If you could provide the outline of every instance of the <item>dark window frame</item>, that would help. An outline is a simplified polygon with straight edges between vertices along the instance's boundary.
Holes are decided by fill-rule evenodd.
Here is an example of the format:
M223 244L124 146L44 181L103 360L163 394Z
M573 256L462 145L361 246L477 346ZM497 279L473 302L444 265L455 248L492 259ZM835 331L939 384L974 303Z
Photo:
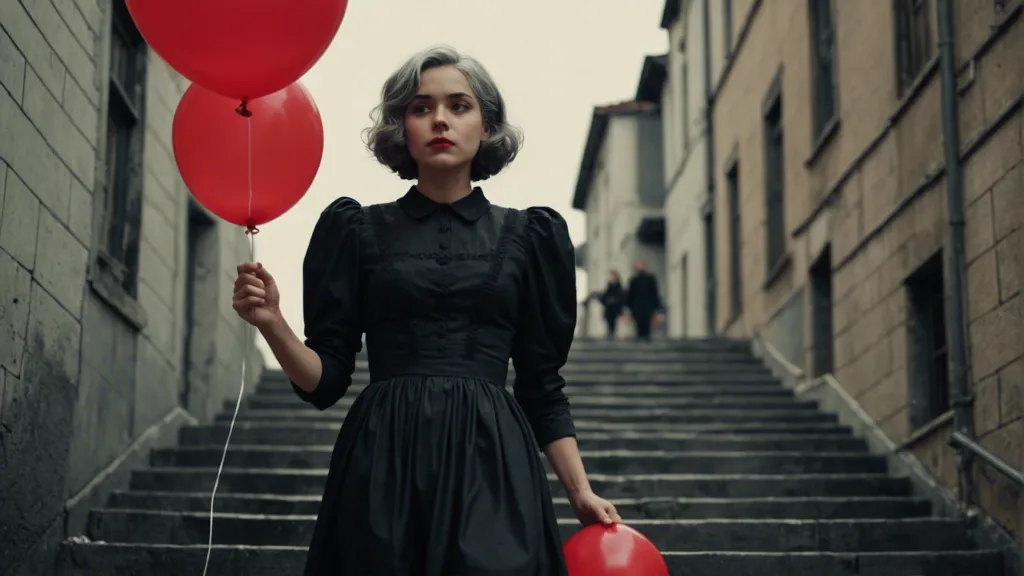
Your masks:
M931 257L908 277L904 284L908 305L908 376L910 380L909 391L909 414L911 429L916 430L935 420L950 410L948 338L946 330L945 289L942 255L941 251Z
M810 26L812 65L814 132L816 139L821 137L838 114L838 106L836 30L832 0L808 0L808 10Z
M739 160L734 157L727 165L725 176L726 187L729 240L730 299L733 318L737 317L742 311L742 274L741 211Z
M768 279L772 278L786 259L787 252L785 222L785 164L783 103L780 74L775 77L764 101L762 122L763 136L764 162L766 256L766 275Z
M144 147L146 124L146 92L149 50L142 36L135 26L124 0L113 0L108 6L108 30L105 69L107 77L104 88L105 104L103 110L104 137L99 152L96 188L99 193L94 204L98 214L98 226L93 245L93 263L89 276L94 292L121 314L127 322L139 331L147 322L146 314L138 301L138 279L139 275L144 173Z
M686 158L690 152L692 144L691 139L691 124L690 111L691 107L690 90L690 80L689 75L690 71L688 55L684 52L682 57L681 74L681 96L680 100L681 104L682 154L682 158Z
M723 30L724 52L727 60L731 58L733 54L734 48L733 44L734 42L732 26L733 26L733 5L732 0L723 0Z
M892 0L894 24L893 25L895 46L897 95L900 99L910 89L926 70L928 64L935 55L937 48L932 33L933 0Z

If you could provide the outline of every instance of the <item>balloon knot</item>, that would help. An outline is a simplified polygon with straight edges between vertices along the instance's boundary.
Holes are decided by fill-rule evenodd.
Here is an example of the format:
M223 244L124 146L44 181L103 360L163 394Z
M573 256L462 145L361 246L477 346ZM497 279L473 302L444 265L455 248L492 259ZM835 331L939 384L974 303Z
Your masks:
M235 110L238 114L244 117L252 117L252 112L248 108L248 99L243 99L239 105Z
M255 235L259 233L259 229L254 225L248 225L245 230L245 234L250 235Z

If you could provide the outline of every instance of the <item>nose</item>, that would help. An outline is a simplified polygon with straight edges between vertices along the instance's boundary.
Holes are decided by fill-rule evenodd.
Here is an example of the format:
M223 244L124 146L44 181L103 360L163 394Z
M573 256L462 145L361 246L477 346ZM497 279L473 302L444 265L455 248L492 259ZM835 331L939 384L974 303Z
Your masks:
M444 130L448 128L448 120L446 107L438 106L433 115L433 124L435 129L440 130Z

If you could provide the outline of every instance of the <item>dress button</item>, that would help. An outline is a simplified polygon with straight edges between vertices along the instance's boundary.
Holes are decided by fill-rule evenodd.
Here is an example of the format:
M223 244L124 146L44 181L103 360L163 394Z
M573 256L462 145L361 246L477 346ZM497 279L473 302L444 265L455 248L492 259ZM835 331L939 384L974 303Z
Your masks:
M447 249L448 249L449 245L450 244L446 241L441 241L439 245L442 250Z
M444 266L448 265L451 261L451 257L447 255L442 255L437 258L436 261L439 265Z
M438 230L441 233L446 233L450 231L450 227L447 225L441 225Z

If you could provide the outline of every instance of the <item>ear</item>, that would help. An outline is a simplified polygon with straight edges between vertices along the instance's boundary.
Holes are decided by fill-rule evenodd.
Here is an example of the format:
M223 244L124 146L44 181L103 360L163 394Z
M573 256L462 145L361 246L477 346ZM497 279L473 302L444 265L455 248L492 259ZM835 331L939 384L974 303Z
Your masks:
M491 134L490 127L485 123L483 127L483 137L480 142L482 142L486 140L490 137Z

